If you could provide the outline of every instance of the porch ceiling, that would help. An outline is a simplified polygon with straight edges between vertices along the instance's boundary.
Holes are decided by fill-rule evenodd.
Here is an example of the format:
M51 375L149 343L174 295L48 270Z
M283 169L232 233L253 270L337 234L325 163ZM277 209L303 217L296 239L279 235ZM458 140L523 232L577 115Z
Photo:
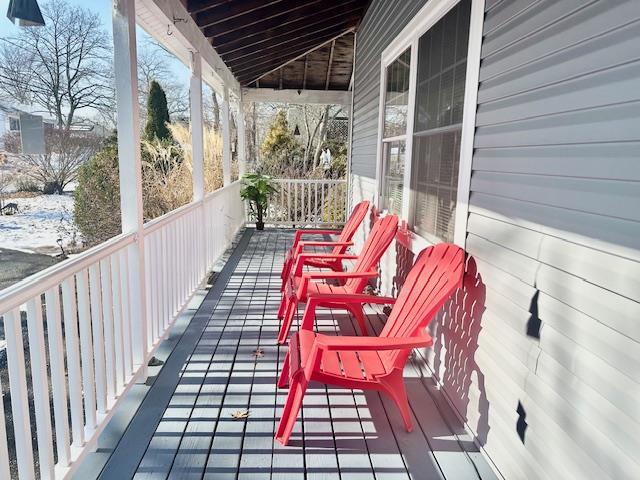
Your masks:
M369 5L367 0L183 0L187 9L198 26L242 85L262 88L326 90L348 90L351 79L353 60L354 31Z

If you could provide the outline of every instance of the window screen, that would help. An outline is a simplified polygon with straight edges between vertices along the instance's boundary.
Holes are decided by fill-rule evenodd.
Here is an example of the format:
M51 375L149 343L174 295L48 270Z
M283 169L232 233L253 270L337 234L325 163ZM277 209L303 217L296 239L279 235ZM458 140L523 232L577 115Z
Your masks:
M386 81L384 112L384 124L382 153L383 183L382 187L383 195L383 207L393 213L401 213L407 123L411 52L408 48L393 62L386 69Z
M466 68L466 62L471 1L463 0L419 39L418 50L418 69L413 140L412 173L412 189L414 193L413 226L415 231L425 236L447 241L453 240L456 203Z

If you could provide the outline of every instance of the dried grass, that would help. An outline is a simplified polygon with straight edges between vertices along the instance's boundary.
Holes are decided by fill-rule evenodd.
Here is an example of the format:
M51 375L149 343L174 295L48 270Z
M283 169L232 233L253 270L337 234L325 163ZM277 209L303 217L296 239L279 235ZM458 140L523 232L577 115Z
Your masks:
M143 141L143 147L145 151L145 159L143 163L143 189L145 217L149 219L155 218L190 202L193 194L192 175L192 165L191 133L188 124L169 124L168 126L175 140L174 144L156 141L152 142ZM223 187L222 156L222 140L220 134L212 128L204 127L204 184L205 192L211 192Z

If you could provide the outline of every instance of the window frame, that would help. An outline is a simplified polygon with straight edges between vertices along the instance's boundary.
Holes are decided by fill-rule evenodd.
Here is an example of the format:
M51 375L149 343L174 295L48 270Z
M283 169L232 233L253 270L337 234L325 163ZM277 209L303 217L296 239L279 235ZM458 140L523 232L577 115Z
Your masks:
M388 66L409 47L411 49L410 76L407 118L407 128L404 136L405 142L405 156L402 207L402 218L408 221L414 217L415 204L411 189L411 172L413 160L413 144L416 90L418 63L418 43L421 36L425 33L458 4L461 0L429 0L381 54L380 77L379 111L376 162L376 199L378 209L384 204L383 191L384 172L383 157L384 142L390 139L383 139L385 118L386 72ZM469 201L473 148L481 50L485 5L485 0L471 0L471 13L469 31L463 112L455 218L454 223L454 243L464 248L466 241L467 220L469 208ZM434 243L414 233L420 247Z
M8 131L11 132L20 132L21 130L21 126L20 119L18 116L10 115L8 116L9 122L9 126ZM12 128L12 121L16 123L18 128Z
M411 148L411 137L410 133L413 129L413 106L415 99L417 69L413 68L414 60L414 56L417 51L412 44L399 49L395 49L386 55L383 52L383 59L381 63L381 83L380 106L380 113L378 137L377 166L377 179L376 184L377 194L376 196L378 208L385 204L384 192L385 188L384 184L386 176L386 171L384 159L384 154L385 144L402 141L405 143L403 188L402 205L400 214L404 217L405 207L405 202L407 202L406 188L407 174L407 169L411 167L407 163L407 159L410 162L409 148ZM397 135L390 137L385 137L384 133L386 122L386 106L387 70L406 50L410 50L409 73L409 87L407 105L407 116L405 133L401 135Z

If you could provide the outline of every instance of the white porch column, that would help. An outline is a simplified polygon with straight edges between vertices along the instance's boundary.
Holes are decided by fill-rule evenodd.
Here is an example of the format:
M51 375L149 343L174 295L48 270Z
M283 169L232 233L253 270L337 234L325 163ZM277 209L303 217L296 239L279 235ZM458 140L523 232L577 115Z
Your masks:
M231 143L229 97L229 91L227 86L225 84L223 91L223 99L221 107L223 146L223 185L225 186L231 184Z
M192 171L193 193L193 201L198 201L203 199L204 195L204 169L203 123L202 94L201 65L201 55L197 52L191 52L191 59L190 100L190 118L192 149Z
M135 0L113 0L114 71L117 106L117 125L122 229L123 233L137 233L137 239L131 251L131 255L128 259L131 292L129 296L131 311L132 344L134 369L140 366L146 367L145 363L147 352L146 315L146 295L144 265L143 210L141 167L139 110L138 101L135 7ZM144 371L142 377L146 377Z
M239 175L240 179L246 172L246 146L245 123L244 104L241 93L238 103L238 117L236 120L238 135L238 150L237 154L238 158Z

